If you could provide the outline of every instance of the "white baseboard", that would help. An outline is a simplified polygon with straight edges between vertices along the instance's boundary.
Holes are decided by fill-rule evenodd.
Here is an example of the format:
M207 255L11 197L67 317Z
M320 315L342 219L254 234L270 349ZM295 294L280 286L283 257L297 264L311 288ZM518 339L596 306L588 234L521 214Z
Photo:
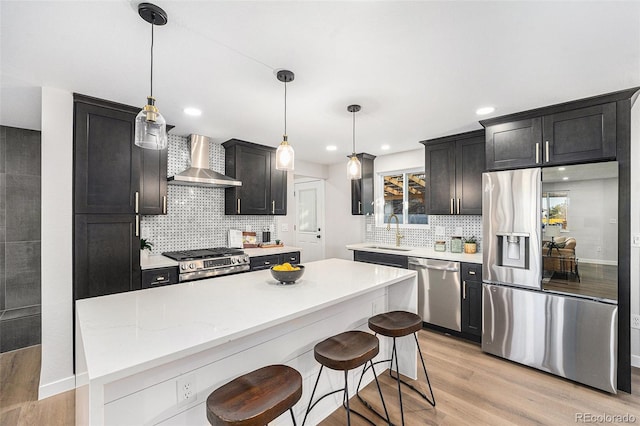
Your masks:
M57 394L65 392L70 390L75 389L75 376L73 375L54 382L40 385L39 390L38 399L41 400Z
M636 355L631 355L631 365L634 367L640 368L640 356Z
M582 263L595 264L617 266L617 261L613 260L590 259L585 258L578 258L578 265Z

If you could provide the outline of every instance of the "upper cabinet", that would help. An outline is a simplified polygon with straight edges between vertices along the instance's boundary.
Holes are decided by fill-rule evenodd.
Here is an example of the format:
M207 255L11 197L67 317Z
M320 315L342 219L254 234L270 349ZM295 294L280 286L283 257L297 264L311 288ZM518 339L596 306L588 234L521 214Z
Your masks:
M139 213L143 215L160 215L167 214L167 186L168 148L160 150L141 149L141 156Z
M355 154L361 163L362 169L362 174L361 179L351 180L351 205L352 215L370 215L374 213L374 164L375 156L367 153Z
M628 100L637 89L632 89L514 114L481 121L486 130L486 169L494 170L577 163L615 159L618 133L618 126L628 126L618 119L618 106L621 101Z
M241 181L242 187L225 188L225 214L230 215L286 215L287 209L287 172L275 169L275 148L269 147L235 139L232 139L222 144L225 149L225 174Z
M463 215L471 215L482 214L482 204L481 179L485 166L485 131L481 130L424 141L420 142L425 145L425 172L427 179L425 202L426 214Z

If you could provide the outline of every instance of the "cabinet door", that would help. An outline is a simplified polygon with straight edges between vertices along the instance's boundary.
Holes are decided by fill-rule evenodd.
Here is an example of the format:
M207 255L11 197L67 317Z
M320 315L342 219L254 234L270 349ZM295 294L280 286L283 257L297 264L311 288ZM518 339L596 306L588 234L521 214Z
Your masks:
M270 186L271 206L270 213L274 215L287 215L287 179L288 173L285 171L277 170L275 166L276 162L275 156L275 152L271 152L271 182Z
M463 280L462 285L462 294L463 298L462 303L462 313L461 317L462 323L461 331L477 336L481 336L482 330L482 283L479 281L475 281Z
M460 140L456 144L456 200L456 213L468 215L482 215L482 173L485 168L485 143L484 136Z
M74 252L74 300L140 289L141 284L140 265L140 242L136 232L137 220L135 215L75 215Z
M383 253L374 252L360 251L355 250L353 255L354 261L390 266L403 268L408 270L408 256L394 255Z
M604 104L543 116L544 154L544 162L551 164L564 164L589 160L610 159L616 159L616 102Z
M362 175L361 179L353 180L351 182L351 205L352 215L370 215L374 213L374 164L375 156L365 153L361 153L356 156L361 161Z
M362 179L358 179L356 180L351 180L351 207L352 215L363 215L362 206Z
M489 170L495 170L533 166L542 164L542 129L541 118L535 118L488 126L485 130L486 138L486 168Z
M456 197L455 190L455 145L449 142L425 145L425 173L427 177L427 183L425 187L426 194L425 199L427 214L455 214L455 208L454 201Z
M136 148L141 150L140 192L139 201L139 213L145 215L158 215L167 213L167 164L168 150L153 150Z
M272 200L270 196L271 156L271 151L245 146L238 146L237 151L236 178L242 181L242 187L237 189L238 198L240 199L240 209L239 214L246 215L267 215L271 214L272 208Z
M134 213L135 193L139 187L140 149L134 146L135 113L109 107L106 101L104 105L90 104L76 101L74 107L74 178L75 188L74 213L105 213L109 214L126 213Z

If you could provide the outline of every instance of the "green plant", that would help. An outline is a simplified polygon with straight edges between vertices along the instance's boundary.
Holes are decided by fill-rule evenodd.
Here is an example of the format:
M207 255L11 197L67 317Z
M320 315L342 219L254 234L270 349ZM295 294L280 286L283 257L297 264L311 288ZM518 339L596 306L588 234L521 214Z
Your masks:
M147 239L141 238L140 241L140 245L141 245L140 249L143 250L147 250L151 251L153 246L153 243L149 242Z
M467 238L463 241L467 244L476 244L477 242L477 240L475 236L472 236Z

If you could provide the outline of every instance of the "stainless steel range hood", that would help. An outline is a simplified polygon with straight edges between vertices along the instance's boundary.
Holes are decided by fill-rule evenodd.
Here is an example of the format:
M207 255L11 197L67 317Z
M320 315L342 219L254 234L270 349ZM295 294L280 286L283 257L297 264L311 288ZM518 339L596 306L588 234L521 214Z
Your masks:
M242 182L209 169L209 138L199 135L189 135L191 158L191 167L176 175L168 178L168 184L179 185L207 187L217 187L217 188L242 186Z

